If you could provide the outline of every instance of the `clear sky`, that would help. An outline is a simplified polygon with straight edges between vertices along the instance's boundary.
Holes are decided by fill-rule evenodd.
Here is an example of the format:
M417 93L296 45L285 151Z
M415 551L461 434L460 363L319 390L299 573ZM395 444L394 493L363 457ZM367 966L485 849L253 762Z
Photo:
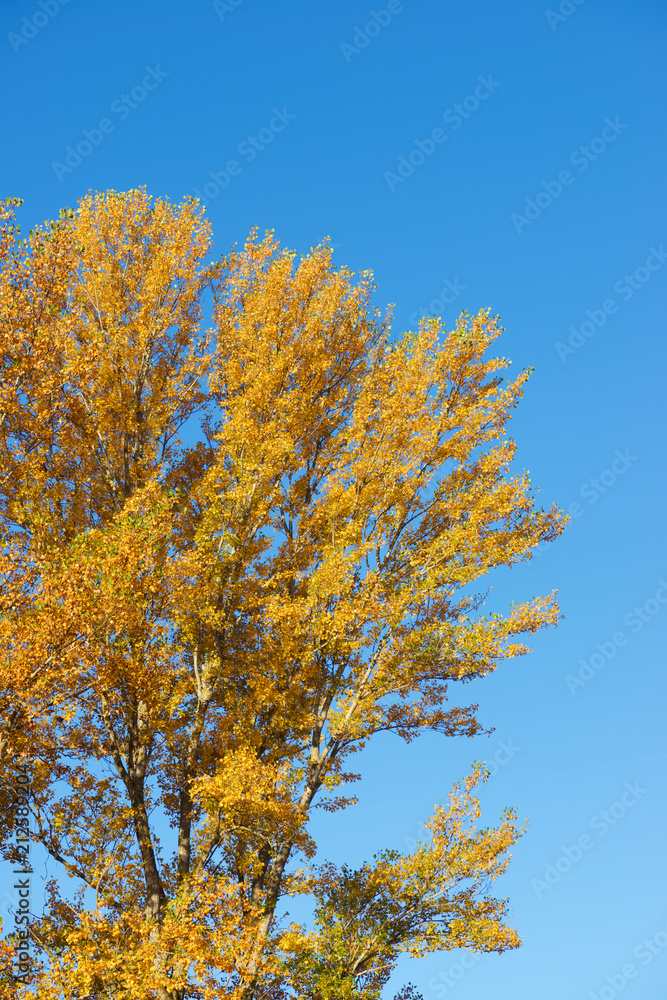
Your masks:
M667 6L659 0L392 0L158 0L4 0L0 9L2 194L24 197L20 220L26 231L90 190L146 188L175 200L198 192L206 203L220 253L244 238L250 227L273 228L282 243L304 252L329 234L340 262L376 273L378 304L395 303L395 332L412 327L422 313L438 313L452 324L462 309L492 308L507 330L498 347L516 366L536 369L512 423L518 466L529 469L543 505L559 502L575 515L561 539L530 561L490 580L497 607L557 588L565 620L536 640L533 654L509 663L471 692L493 736L458 742L430 735L408 747L389 737L364 753L360 805L317 823L322 854L355 864L381 847L407 848L420 834L420 825L476 759L487 759L494 772L482 794L487 826L510 804L531 824L500 887L525 943L517 953L476 959L455 951L401 964L395 985L410 977L428 1000L596 1000L664 1000L667 979L665 671L667 560L664 529L666 396L664 391L667 264L665 77Z

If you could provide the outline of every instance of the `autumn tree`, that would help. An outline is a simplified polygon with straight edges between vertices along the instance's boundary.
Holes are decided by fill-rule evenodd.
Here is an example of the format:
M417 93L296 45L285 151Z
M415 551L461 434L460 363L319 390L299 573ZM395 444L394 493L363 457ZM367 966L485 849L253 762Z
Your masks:
M0 507L2 602L0 641L0 751L6 768L27 761L32 783L31 835L79 888L72 900L57 879L50 883L48 906L30 927L37 960L30 983L5 986L5 995L55 1000L92 998L370 1000L379 997L399 956L461 947L496 953L519 945L503 900L488 894L520 832L510 810L495 828L478 829L477 768L432 816L431 840L407 855L382 850L357 871L319 862L309 827L312 809L350 806L348 760L379 733L394 732L408 742L426 730L466 737L481 732L475 706L451 701L452 688L488 674L504 659L527 651L520 637L558 620L553 596L514 605L504 614L484 615L474 583L496 566L511 566L563 530L561 513L536 509L527 475L510 471L515 449L504 430L528 375L503 381L507 360L487 356L501 329L490 313L462 317L452 332L435 319L396 339L371 302L371 278L334 267L326 242L301 259L253 231L243 248L212 261L210 228L196 200L176 206L135 191L89 197L22 239L5 202L0 283ZM306 893L316 901L311 928L289 921L289 898ZM12 859L11 822L3 825L5 858Z

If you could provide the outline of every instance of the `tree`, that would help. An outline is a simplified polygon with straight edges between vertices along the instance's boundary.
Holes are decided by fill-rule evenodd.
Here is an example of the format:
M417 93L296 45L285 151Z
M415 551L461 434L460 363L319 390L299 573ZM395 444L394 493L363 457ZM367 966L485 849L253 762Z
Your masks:
M450 333L435 319L391 342L388 319L370 308L371 276L334 268L326 242L298 262L268 234L212 262L210 228L194 199L177 206L133 191L90 196L22 240L12 220L15 202L4 203L1 270L0 523L1 527L0 748L5 763L26 761L31 775L32 836L79 886L73 901L52 881L48 908L30 929L40 956L30 985L10 987L12 996L50 998L377 998L401 951L415 955L455 947L501 952L520 943L506 923L506 902L487 895L520 832L510 810L495 829L476 828L478 768L432 817L432 840L407 856L385 851L356 872L317 864L308 825L312 809L349 807L347 760L379 732L394 732L408 742L426 730L469 737L481 731L474 705L449 704L449 686L486 675L504 659L527 651L518 638L558 620L553 594L486 616L471 585L495 566L512 565L563 530L563 515L535 508L527 475L509 472L515 449L504 430L528 373L506 384L499 374L509 362L485 356L501 329L488 312L463 317ZM316 899L312 929L282 919L289 898L302 892ZM178 434L197 425L199 440L185 445ZM8 822L3 828L5 858L14 858ZM211 329L204 329L203 309L211 306Z

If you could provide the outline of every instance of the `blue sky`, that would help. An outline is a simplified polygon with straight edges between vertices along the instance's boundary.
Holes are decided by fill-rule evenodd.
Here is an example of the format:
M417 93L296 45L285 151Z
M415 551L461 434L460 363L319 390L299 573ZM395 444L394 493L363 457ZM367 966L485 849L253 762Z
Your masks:
M375 272L378 304L395 303L395 332L409 328L423 312L440 314L451 325L461 311L490 307L507 328L498 349L515 364L536 369L512 423L519 467L529 469L543 505L559 502L575 515L562 538L525 564L490 578L497 607L557 588L564 620L535 641L533 654L506 664L472 692L492 737L457 742L433 736L408 746L388 737L364 753L360 805L317 823L320 847L334 860L357 863L382 846L409 847L420 835L420 825L477 758L492 762L493 774L483 792L484 822L491 825L506 804L531 821L502 886L525 944L517 953L470 960L457 951L401 963L396 984L410 977L427 999L562 1000L663 999L667 970L667 908L665 904L664 685L667 566L663 521L665 475L664 310L667 270L665 91L666 6L658 0L475 0L338 0L334 3L269 0L116 0L112 3L5 0L0 11L2 82L2 196L23 196L22 224L26 230L92 190L137 188L175 199L201 192L220 253L245 237L250 227L273 228L283 244L304 252L329 234L341 264Z

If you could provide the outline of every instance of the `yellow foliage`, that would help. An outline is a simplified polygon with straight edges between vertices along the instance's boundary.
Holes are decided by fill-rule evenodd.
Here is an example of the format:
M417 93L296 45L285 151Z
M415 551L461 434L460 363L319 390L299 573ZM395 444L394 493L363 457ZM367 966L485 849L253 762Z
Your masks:
M485 617L474 584L496 566L511 566L560 533L565 520L560 511L535 509L528 474L513 471L514 446L504 432L528 374L504 381L508 361L488 354L501 329L489 312L462 317L450 332L436 319L392 341L388 319L371 308L372 276L335 267L326 241L299 261L268 233L210 263L210 228L196 200L175 206L137 191L90 196L22 240L12 221L14 202L1 206L0 265L0 756L29 763L33 836L82 888L73 906L52 885L48 909L30 930L41 962L30 985L10 994L52 1000L80 997L211 998L349 997L376 998L398 955L461 946L497 952L519 943L505 923L505 903L483 896L485 883L501 873L518 832L511 813L492 831L475 831L474 777L432 820L433 841L406 858L386 854L355 875L312 867L315 845L308 831L311 808L346 808L355 798L328 794L356 777L344 771L344 761L382 730L409 740L430 729L452 736L480 732L474 707L449 703L454 684L483 676L527 648L517 638L558 621L554 596L538 597ZM319 928L307 932L279 916L287 898L307 891L318 898ZM187 423L200 429L194 445L179 438ZM205 328L202 308L212 295L212 326ZM11 858L11 822L2 849Z

